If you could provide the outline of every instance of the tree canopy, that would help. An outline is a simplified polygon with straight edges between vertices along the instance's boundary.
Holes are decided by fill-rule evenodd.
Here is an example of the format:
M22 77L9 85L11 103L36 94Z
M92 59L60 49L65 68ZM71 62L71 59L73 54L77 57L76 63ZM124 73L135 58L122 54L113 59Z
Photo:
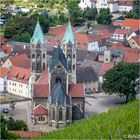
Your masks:
M49 27L49 22L50 24L49 17L48 19L45 15L41 14L34 13L34 14L29 17L27 16L22 16L16 15L12 20L7 23L5 28L4 35L6 38L15 39L13 40L24 42L29 42L34 30L37 20L38 19L39 19L43 32L46 33L48 31Z
M138 86L138 82L137 81L139 77L139 66L138 64L130 63L125 63L121 62L119 63L111 69L105 74L103 83L102 87L105 92L109 94L118 94L120 96L125 96L126 98L126 102L128 102L130 100L136 99L135 98L136 93L137 95L136 88Z
M110 13L110 9L109 8L105 9L106 8L101 8L99 14L96 19L98 24L110 24L111 22L112 15Z

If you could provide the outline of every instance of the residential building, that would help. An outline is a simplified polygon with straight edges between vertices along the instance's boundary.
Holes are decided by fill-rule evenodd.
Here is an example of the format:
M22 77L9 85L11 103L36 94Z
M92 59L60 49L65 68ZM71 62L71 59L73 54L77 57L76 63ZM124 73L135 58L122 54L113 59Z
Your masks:
M7 79L8 69L3 67L0 67L0 92L7 92Z
M131 38L128 40L129 46L130 44L131 48L136 48L140 49L140 36L135 36Z
M91 66L87 66L89 67L78 67L77 70L77 83L83 83L85 87L85 93L91 93L98 92L98 77L94 70Z
M101 83L103 83L103 79L105 74L109 69L113 68L113 65L115 64L111 63L106 63L104 64L103 64L100 70L99 75L99 83L103 84Z
M133 7L134 0L128 0L130 1L126 0L81 0L79 4L79 7L84 10L85 9L88 7L91 8L92 6L97 8L98 12L101 8L109 8L111 12L117 12L115 11L125 12L123 11L130 12L128 11L132 10L132 5Z
M30 69L23 68L15 66L11 66L13 67L11 68L8 74L7 89L9 93L15 94L15 95L24 97L31 98L30 83Z
M20 54L22 55L13 56L9 56L5 62L3 63L2 67L5 67L9 69L10 68L13 66L16 66L29 69L30 67L30 60L27 56L26 54Z

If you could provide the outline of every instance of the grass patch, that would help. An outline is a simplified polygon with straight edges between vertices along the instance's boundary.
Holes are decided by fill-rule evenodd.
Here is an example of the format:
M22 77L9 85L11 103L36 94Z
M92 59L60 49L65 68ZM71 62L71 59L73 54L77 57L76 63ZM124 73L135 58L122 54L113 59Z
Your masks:
M40 138L38 139L123 139L130 134L130 135L134 135L138 136L139 132L139 103L138 101L134 101L116 108L110 109L109 112L95 115L83 121L75 123L61 130L56 131L48 133L46 133Z

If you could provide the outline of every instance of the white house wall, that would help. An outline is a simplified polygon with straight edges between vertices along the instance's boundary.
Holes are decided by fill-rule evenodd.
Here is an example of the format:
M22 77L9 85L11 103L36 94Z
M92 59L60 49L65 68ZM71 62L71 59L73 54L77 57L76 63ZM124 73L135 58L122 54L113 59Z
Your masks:
M29 89L29 85L24 83L19 82L10 80L8 80L7 85L9 94L10 93L11 93L21 96L31 98L31 94Z

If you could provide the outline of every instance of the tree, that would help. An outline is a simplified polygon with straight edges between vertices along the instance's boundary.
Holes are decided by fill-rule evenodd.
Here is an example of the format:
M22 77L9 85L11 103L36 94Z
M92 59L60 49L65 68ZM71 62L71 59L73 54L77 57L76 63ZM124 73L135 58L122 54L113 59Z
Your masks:
M8 122L4 117L4 116L0 114L0 124L1 128L0 126L0 133L1 131L0 135L0 139L18 139L19 137L19 136L12 134L8 132L7 122Z
M87 7L84 11L83 16L89 20L95 20L97 15L97 8L95 7L94 9L93 5L91 8Z
M103 83L102 87L105 92L105 93L112 94L116 94L120 96L125 96L126 98L126 102L136 99L135 98L136 93L137 95L136 88L138 85L137 79L139 78L139 66L138 64L130 63L125 63L121 62L119 63L111 69L105 74Z
M10 108L14 110L15 109L15 105L16 103L12 100L10 103Z
M67 2L67 6L69 13L70 18L73 25L81 25L82 24L84 20L83 16L83 12L82 11L78 5L79 1L75 0L71 0Z
M105 9L106 8L101 8L99 14L96 19L98 24L110 24L111 22L112 15L110 13L110 9L109 8Z
M31 35L27 32L23 32L21 35L17 35L15 36L15 40L21 42L30 42Z

